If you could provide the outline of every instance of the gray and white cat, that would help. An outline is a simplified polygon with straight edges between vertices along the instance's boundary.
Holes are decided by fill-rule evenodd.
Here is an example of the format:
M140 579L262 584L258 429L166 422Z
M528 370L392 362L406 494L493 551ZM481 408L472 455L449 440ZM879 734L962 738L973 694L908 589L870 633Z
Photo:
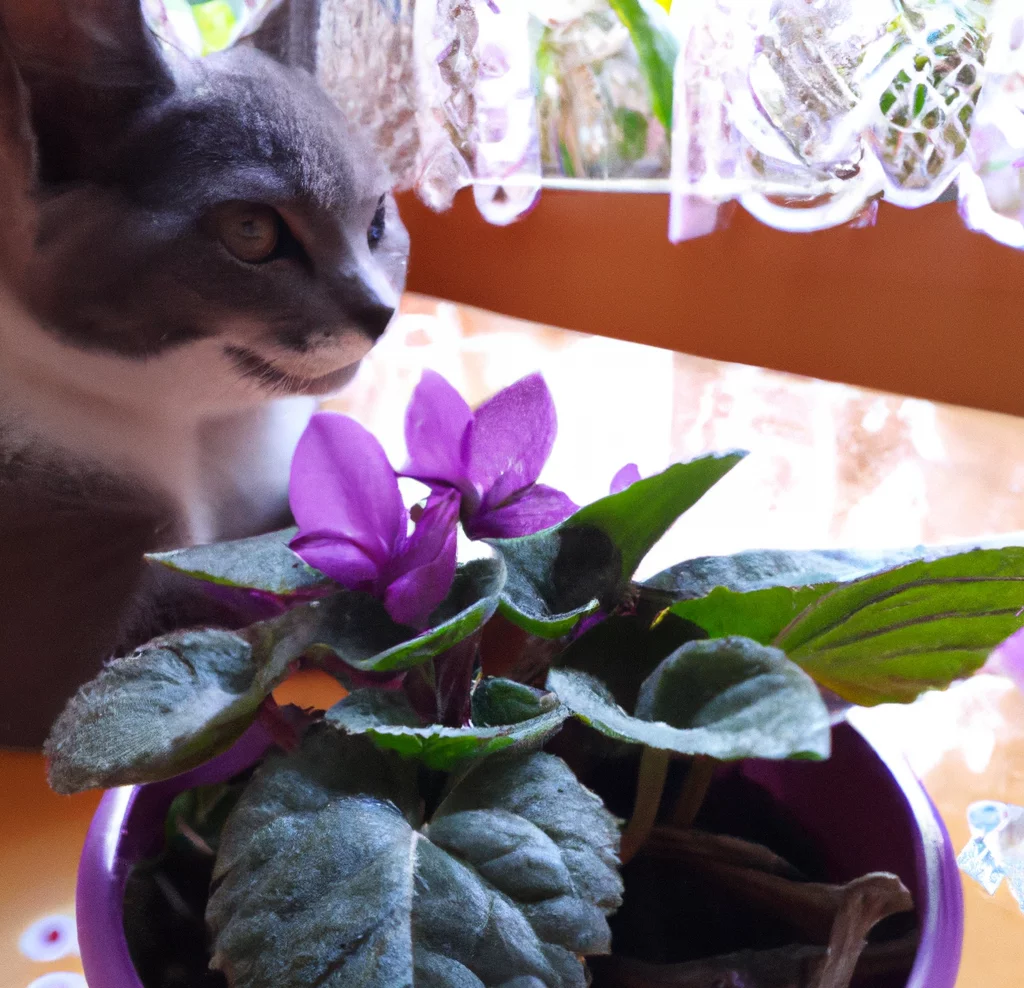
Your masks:
M408 240L378 161L307 72L314 43L309 16L293 16L282 6L242 45L200 61L166 57L145 25L136 0L0 0L0 745L37 745L74 686L91 676L110 651L153 623L155 614L132 604L146 588L142 552L178 544L244 535L273 527L285 514L287 466L316 396L338 390L387 326L404 285Z

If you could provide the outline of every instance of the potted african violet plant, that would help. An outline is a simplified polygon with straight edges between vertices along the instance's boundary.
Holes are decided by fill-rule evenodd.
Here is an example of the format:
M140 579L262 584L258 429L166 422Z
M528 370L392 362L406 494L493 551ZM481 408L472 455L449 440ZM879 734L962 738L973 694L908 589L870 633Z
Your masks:
M1024 548L914 550L877 555L849 552L762 552L689 560L641 584L632 579L641 560L673 522L743 458L740 451L704 456L642 480L631 465L613 479L611 495L579 509L564 494L536 482L556 435L553 402L540 376L527 377L473 411L445 380L427 371L414 394L405 419L409 460L400 474L420 480L430 493L409 512L379 442L354 420L331 412L315 416L295 453L290 494L296 529L252 539L172 552L152 560L241 602L260 618L243 627L182 629L113 661L69 702L47 742L51 783L60 793L110 786L87 839L79 880L77 922L90 988L424 986L532 988L736 986L842 988L851 984L953 988L962 937L960 883L941 821L905 767L878 754L842 720L842 705L906 701L974 672L994 647L1024 624ZM277 706L271 692L299 667L318 667L338 679L348 694L328 711Z

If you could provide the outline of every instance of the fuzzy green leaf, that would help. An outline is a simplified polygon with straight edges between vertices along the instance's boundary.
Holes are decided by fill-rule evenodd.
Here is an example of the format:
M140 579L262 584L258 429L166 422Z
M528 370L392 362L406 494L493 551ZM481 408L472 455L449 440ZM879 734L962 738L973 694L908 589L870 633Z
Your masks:
M310 599L321 596L336 588L336 584L317 570L310 567L288 548L288 543L297 531L296 527L285 530L243 539L147 555L149 561L202 581L233 588L254 590L279 596Z
M547 685L574 714L609 737L689 755L708 755L719 759L812 757L823 758L829 754L829 715L813 681L780 651L737 637L689 641L663 660L640 687L633 714L628 713L601 678L581 669L562 666L550 669Z
M505 559L509 577L501 597L501 612L510 620L539 637L558 638L570 632L580 618L602 606L611 609L627 591L637 566L673 523L747 454L740 452L704 456L687 463L676 464L657 475L636 482L625 490L587 505L557 526L523 538L488 540Z
M126 658L113 661L72 699L56 723L47 746L52 784L62 793L166 778L199 764L228 747L251 724L266 696L285 678L298 658L325 651L343 660L331 670L341 676L346 665L364 671L392 672L423 663L473 633L493 614L504 579L504 565L500 559L475 560L459 568L451 592L433 616L436 624L422 635L395 623L379 601L364 593L341 590L324 599L299 605L282 615L235 633L216 630L186 631L155 640Z
M922 547L895 550L861 551L844 549L800 551L774 550L752 550L728 556L704 557L687 560L661 572L644 584L668 592L681 601L705 597L716 588L725 588L736 592L745 593L776 587L798 588L849 581L923 557L930 551Z
M402 692L365 687L350 694L327 712L325 719L329 725L346 733L367 735L378 748L394 750L404 757L417 759L432 769L449 771L471 760L513 748L537 748L560 728L569 713L549 694L545 694L546 702L538 713L527 719L499 725L474 725L458 728L430 725L424 726Z
M388 672L408 669L421 664L449 649L475 632L487 622L498 607L499 596L505 584L505 565L500 558L475 560L459 566L450 593L431 617L431 627L426 631L376 650L370 646L358 622L347 621L332 628L330 639L322 641L345 662L363 671Z
M503 615L532 634L546 638L558 638L570 632L579 619L595 611L599 605L599 598L615 586L617 574L614 546L605 534L596 530L570 530L558 527L518 539L494 540L492 544L505 560L509 575L498 605Z
M473 634L492 616L498 605L498 597L504 584L505 567L500 558L475 560L459 566L450 592L431 617L432 627L421 633L393 621L381 602L366 593L343 591L323 600L304 606L317 610L317 624L309 643L309 650L314 661L323 653L339 658L346 665L364 672L396 672L422 664ZM333 664L330 671L337 675L344 671Z
M667 133L671 132L672 122L674 68L679 51L678 43L672 31L666 12L652 0L609 0L610 5L630 32L650 94L652 110Z
M774 643L818 681L845 699L861 705L911 701L923 691L944 686L977 670L997 645L1024 625L1024 547L972 551L913 563L837 587L807 608L778 635Z
M61 793L156 781L193 768L229 747L254 720L265 697L286 677L292 656L288 641L291 624L278 623L275 629L255 625L245 635L216 630L185 630L154 640L127 657L116 659L71 699L55 723L45 748L51 787Z
M328 710L324 719L330 726L349 734L365 734L374 729L382 727L398 727L419 728L423 726L423 722L410 703L407 696L402 690L373 687L356 689Z
M599 680L614 696L619 705L631 712L635 707L642 685L664 659L690 640L704 637L701 630L670 615L652 627L639 615L613 615L603 620L577 638L555 660L556 667L577 669Z
M621 901L621 881L616 871L618 835L614 819L558 758L539 753L491 758L477 764L448 794L427 825L420 822L414 764L373 748L366 739L314 728L294 756L270 758L256 774L224 827L206 917L213 936L213 966L229 974L233 988L344 988L356 984L369 988L471 988L584 988L587 976L579 955L607 952L611 943L606 917Z
M557 699L550 694L516 681L498 677L485 677L477 686L472 695L472 719L475 724L485 726L499 726L519 723L548 712L557 706Z

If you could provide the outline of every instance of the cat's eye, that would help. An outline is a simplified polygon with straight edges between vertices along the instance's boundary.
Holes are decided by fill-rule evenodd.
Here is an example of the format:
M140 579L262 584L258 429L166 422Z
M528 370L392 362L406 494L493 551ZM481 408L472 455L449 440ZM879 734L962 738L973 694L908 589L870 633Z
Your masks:
M217 211L215 218L217 236L226 249L239 260L254 264L268 260L274 254L280 237L282 221L278 213L269 206L240 202L227 204Z
M383 238L385 230L386 208L386 196L382 195L379 200L372 220L367 232L367 239L371 250L378 246Z

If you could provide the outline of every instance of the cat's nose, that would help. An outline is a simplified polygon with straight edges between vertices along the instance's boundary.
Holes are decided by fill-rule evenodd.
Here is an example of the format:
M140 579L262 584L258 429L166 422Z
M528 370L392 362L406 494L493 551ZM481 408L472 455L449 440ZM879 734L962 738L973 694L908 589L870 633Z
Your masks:
M395 313L395 308L380 302L372 302L358 307L353 313L356 322L359 327L375 343L385 331Z

